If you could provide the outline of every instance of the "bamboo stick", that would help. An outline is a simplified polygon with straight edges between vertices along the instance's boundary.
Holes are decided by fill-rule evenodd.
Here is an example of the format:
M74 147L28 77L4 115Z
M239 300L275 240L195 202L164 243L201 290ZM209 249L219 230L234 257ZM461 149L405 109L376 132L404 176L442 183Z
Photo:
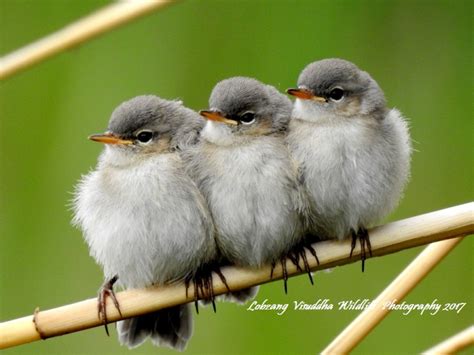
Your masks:
M398 303L444 258L463 238L460 237L452 239L438 242L430 245L423 250L403 271L373 302L369 308L367 308L336 337L322 352L322 354L345 354L351 351L381 322L390 311L386 305L390 303Z
M425 355L452 354L454 354L460 351L469 346L474 345L474 326L471 326L459 333L447 339L441 343L422 353Z
M469 203L405 219L374 228L369 231L374 256L381 256L409 248L445 239L474 233L474 222L473 217L474 203ZM103 325L97 316L97 299L93 298L84 301L36 313L34 324L32 315L18 319L0 323L0 349L19 345L37 340L61 335ZM120 304L123 319L191 301L193 293L192 286L187 298L184 285L180 283L164 287L152 287L144 289L133 289L117 293L117 298ZM307 258L312 270L318 270L360 261L360 246L355 247L353 258L349 258L350 240L343 241L325 241L314 244L320 262L319 266L308 251ZM277 266L273 274L273 279L270 279L270 265L259 269L228 267L221 269L231 290L238 290L280 279L282 275L282 266ZM108 298L108 318L111 323L122 319ZM217 276L213 279L215 294L226 293L226 287ZM287 261L288 275L293 276L300 273L292 263Z
M0 58L0 80L5 79L42 61L61 52L71 48L140 17L159 9L167 5L177 2L177 0L126 0L122 1L118 1L99 10L86 17L83 18L50 35L28 45Z

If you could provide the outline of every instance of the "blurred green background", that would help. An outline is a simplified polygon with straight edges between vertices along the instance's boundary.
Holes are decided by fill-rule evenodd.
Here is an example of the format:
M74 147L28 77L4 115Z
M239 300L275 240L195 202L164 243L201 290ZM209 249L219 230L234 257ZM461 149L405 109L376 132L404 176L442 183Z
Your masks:
M151 93L167 98L180 98L192 109L206 108L209 92L217 81L235 75L253 76L282 90L295 85L298 74L308 62L327 57L341 57L352 61L371 73L385 91L390 106L398 107L410 120L414 148L411 182L399 207L387 220L395 220L467 202L473 198L472 39L472 1L207 1L183 1L60 55L2 82L0 88L0 321L32 314L36 306L46 309L93 297L102 281L101 271L90 257L80 232L70 226L71 213L67 207L76 181L93 167L102 147L86 140L88 134L103 131L114 107L124 100L140 94ZM295 300L311 303L327 298L333 303L375 297L423 248L418 248L367 261L367 271L362 275L359 263L316 274L316 286L311 287L305 275L289 281L289 295L284 295L281 282L263 286L256 300L290 304L290 309L282 317L270 312L252 312L233 304L219 304L217 315L208 309L195 316L195 333L187 349L187 354L316 354L357 315L356 311L297 312L291 309ZM442 312L434 316L394 312L362 342L353 354L418 353L473 323L473 239L468 237L406 298L409 303L468 302L461 314ZM0 53L4 54L52 32L106 4L102 1L68 1L0 0ZM114 333L109 339L101 327L86 331L10 349L4 354L78 354L129 353L128 349L119 346ZM149 342L135 350L135 354L155 353L172 354L169 350L153 348Z

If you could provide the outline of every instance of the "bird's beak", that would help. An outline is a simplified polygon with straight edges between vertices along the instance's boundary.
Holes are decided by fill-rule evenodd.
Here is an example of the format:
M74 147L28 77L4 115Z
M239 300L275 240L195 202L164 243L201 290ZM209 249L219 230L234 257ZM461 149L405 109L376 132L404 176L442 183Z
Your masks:
M289 88L291 89L287 89L287 93L298 98L306 100L313 100L319 102L325 102L327 101L324 97L316 96L311 90L302 88Z
M224 117L219 111L205 110L200 110L199 114L209 120L225 123L231 125L238 125L238 122L234 120Z
M106 133L102 134L93 134L87 138L93 141L102 143L107 144L111 144L128 145L133 144L133 140L125 140L111 133Z

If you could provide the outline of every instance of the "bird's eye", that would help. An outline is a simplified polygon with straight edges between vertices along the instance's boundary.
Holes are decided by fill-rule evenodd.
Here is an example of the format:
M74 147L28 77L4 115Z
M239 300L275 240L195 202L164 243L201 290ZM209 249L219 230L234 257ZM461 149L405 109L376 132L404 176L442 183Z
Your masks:
M153 137L153 133L150 131L140 131L136 136L136 138L139 142L144 143L148 143Z
M335 88L330 91L329 96L329 97L332 101L337 102L341 101L344 97L344 90L338 87Z
M243 124L247 125L251 124L255 122L255 113L250 111L246 112L240 116L240 122Z

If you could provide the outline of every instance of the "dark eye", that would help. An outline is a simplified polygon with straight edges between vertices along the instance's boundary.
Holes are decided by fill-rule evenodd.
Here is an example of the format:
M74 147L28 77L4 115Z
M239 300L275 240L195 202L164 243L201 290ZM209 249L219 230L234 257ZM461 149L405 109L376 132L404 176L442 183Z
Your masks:
M343 99L344 95L344 93L343 89L339 88L333 88L329 94L329 98L333 101L337 102Z
M150 141L152 139L153 135L154 134L150 131L142 131L138 133L136 137L137 140L142 143L146 143Z
M246 112L240 116L240 122L243 124L252 124L255 120L255 113L250 111Z

